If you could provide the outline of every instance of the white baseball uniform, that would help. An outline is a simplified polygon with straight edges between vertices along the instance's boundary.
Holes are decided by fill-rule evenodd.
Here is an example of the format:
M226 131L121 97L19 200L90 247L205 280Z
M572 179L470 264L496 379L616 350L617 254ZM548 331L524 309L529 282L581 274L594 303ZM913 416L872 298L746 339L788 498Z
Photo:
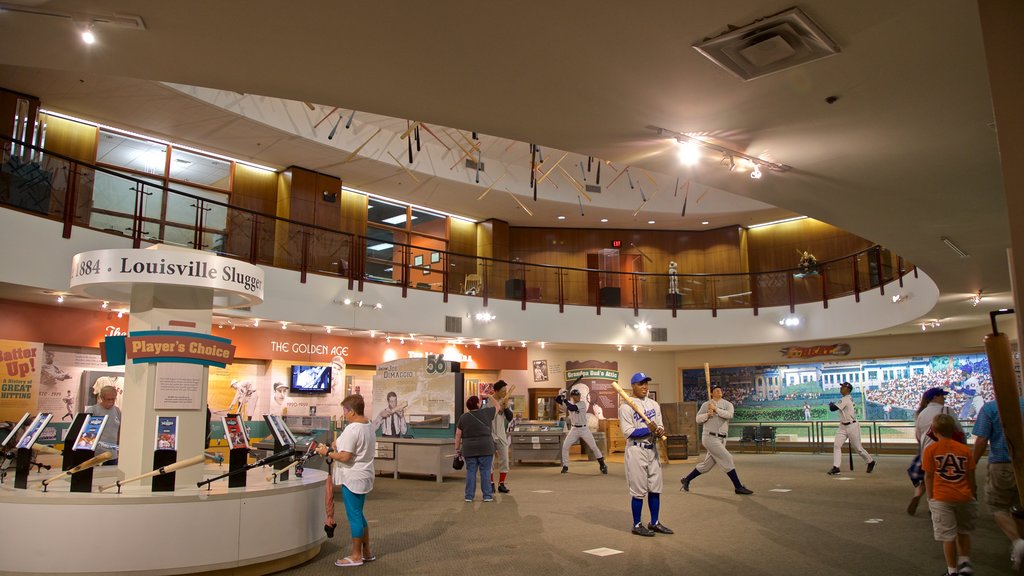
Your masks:
M717 464L727 473L735 468L733 458L726 448L729 423L734 414L734 406L729 402L723 399L717 401L710 401L703 403L696 416L696 422L703 425L702 444L707 451L706 458L695 467L702 474L708 472ZM709 413L709 406L710 402L714 402L716 410L714 414Z
M661 493L663 488L662 470L657 451L655 437L651 433L635 438L630 437L636 429L648 430L646 422L626 403L622 403L619 408L619 420L621 431L626 440L624 461L627 482L631 496L635 498L643 498L649 493ZM664 427L659 403L647 397L643 399L632 397L633 402L659 427Z
M845 395L836 405L838 406L839 422L834 442L833 457L833 467L840 468L842 453L842 447L848 437L854 449L865 461L870 463L874 460L869 453L862 447L860 427L855 418L855 405L851 395Z
M494 462L494 469L500 472L508 473L509 469L509 441L508 432L511 410L506 409L504 410L495 410L495 416L492 426L492 436L496 450L496 459Z
M569 460L569 448L579 440L583 440L597 459L603 458L603 454L598 448L593 435L588 426L588 403L582 400L574 404L569 399L565 399L564 403L567 409L569 428L566 438L562 446L561 461L563 466L568 466ZM577 410L571 410L568 406L573 406Z

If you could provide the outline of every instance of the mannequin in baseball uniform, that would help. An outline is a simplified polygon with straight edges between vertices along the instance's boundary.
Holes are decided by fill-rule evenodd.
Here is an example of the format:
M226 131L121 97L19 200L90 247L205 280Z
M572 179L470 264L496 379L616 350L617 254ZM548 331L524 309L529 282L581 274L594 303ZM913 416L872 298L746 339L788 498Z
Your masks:
M830 410L839 413L839 424L834 441L833 458L833 465L827 474L835 475L840 473L840 467L843 445L849 437L852 446L867 463L867 473L871 473L876 463L873 457L862 447L860 427L855 418L855 404L850 395L853 388L849 382L843 382L840 387L842 398L838 404L830 402L829 406Z
M561 473L568 473L569 449L579 440L585 442L597 459L602 474L607 474L608 470L602 453L597 446L593 435L588 425L588 403L581 399L581 393L579 389L573 389L568 400L561 395L556 398L556 402L565 406L568 416L569 429L566 438L563 443L561 456L562 466Z
M495 416L492 425L492 436L496 450L496 458L493 466L499 470L499 483L497 487L498 492L509 493L510 491L505 484L509 468L509 443L508 432L509 422L515 417L508 405L510 399L508 393L507 384L504 380L499 380L493 385L494 393L492 397L495 403ZM492 468L491 478L492 494L494 490L494 476Z
M656 440L665 433L659 404L648 397L648 383L652 379L640 371L632 376L631 381L634 404L641 409L652 423L648 424L630 405L624 402L619 406L619 422L622 433L626 440L625 454L624 458L626 477L631 497L633 523L632 534L653 537L656 533L671 534L674 532L659 522L660 504L660 496L663 486L662 470L658 456ZM651 520L645 527L641 520L643 500L646 495L651 513Z
M723 399L723 391L720 386L716 386L711 389L712 398L701 406L696 417L696 422L703 425L702 444L708 452L705 459L701 462L685 477L681 479L682 490L689 492L689 486L691 481L698 476L709 471L717 464L724 470L732 482L736 494L745 495L753 494L752 490L742 485L735 470L733 458L726 448L729 423L734 414L734 408L731 403Z

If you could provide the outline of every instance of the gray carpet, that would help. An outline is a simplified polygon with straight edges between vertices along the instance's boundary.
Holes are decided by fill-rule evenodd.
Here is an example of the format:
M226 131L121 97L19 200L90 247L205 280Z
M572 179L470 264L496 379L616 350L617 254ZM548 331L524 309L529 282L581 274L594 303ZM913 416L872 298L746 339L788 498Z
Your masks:
M631 519L622 463L609 462L610 475L601 476L594 462L575 462L566 476L554 465L514 465L507 482L512 494L497 494L495 503L483 503L478 491L475 503L463 503L463 482L454 478L439 484L429 479L399 479L378 477L366 509L376 561L356 568L335 568L333 561L348 554L350 542L340 496L337 505L338 532L312 561L279 574L311 575L356 572L363 574L471 575L510 574L660 575L665 574L749 575L768 574L807 575L938 575L945 569L940 545L933 540L926 501L913 518L904 511L913 490L905 472L910 457L884 455L871 476L858 458L855 473L844 469L841 480L824 474L831 465L830 456L803 454L736 454L736 464L741 480L756 493L752 496L736 496L727 477L718 468L694 480L690 493L679 492L679 478L689 472L698 460L676 461L666 466L661 521L677 533L646 538L629 534ZM985 505L973 536L972 560L978 574L1010 573L1007 540L996 527ZM600 558L583 552L599 548L619 549L622 553ZM979 470L979 484L984 486L984 469ZM645 502L644 521L650 519Z

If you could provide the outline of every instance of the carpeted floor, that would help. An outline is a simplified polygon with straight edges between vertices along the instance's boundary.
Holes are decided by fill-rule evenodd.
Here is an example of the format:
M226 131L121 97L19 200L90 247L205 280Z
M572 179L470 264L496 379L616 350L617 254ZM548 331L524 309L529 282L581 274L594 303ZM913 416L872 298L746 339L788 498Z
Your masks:
M378 477L366 504L376 562L353 568L335 568L334 561L348 554L350 543L340 495L337 506L338 532L312 561L280 573L302 575L356 572L364 574L469 575L515 574L642 575L680 574L717 575L939 575L945 569L940 544L934 541L926 501L913 518L905 512L912 490L905 471L910 457L882 456L873 474L867 476L862 460L855 461L857 471L829 478L830 455L790 454L736 454L736 466L742 482L755 491L753 496L736 496L727 477L718 468L694 480L689 493L679 492L679 478L689 472L698 460L674 461L664 469L661 521L676 533L648 538L632 535L628 496L620 453L617 462L609 461L610 475L600 475L595 462L575 462L564 476L557 465L514 465L507 481L511 494L497 494L495 503L482 503L479 491L473 504L463 502L463 481L454 477L439 485L431 479ZM978 574L1010 573L1008 542L995 526L986 506L982 506L971 557ZM602 557L584 552L602 547L622 552ZM979 485L984 486L984 468L979 470ZM643 521L650 520L646 503Z

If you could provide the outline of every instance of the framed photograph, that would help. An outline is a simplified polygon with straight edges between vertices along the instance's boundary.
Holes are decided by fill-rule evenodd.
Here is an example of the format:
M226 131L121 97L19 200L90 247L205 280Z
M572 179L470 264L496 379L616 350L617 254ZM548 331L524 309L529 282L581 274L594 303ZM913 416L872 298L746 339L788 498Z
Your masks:
M422 255L415 255L414 257L413 264L418 267L423 265L424 260Z
M430 262L433 263L439 263L441 258L441 256L439 252L432 252L430 255Z
M533 364L534 382L547 382L549 378L548 365L547 360L534 360Z
M657 392L652 390L649 390L648 395L652 400L657 401Z
M431 272L431 266L429 265L424 265L423 267L422 274L425 276L430 274Z

